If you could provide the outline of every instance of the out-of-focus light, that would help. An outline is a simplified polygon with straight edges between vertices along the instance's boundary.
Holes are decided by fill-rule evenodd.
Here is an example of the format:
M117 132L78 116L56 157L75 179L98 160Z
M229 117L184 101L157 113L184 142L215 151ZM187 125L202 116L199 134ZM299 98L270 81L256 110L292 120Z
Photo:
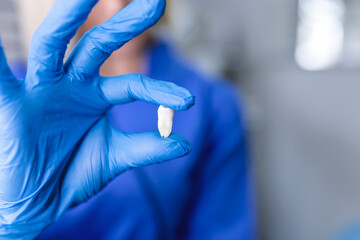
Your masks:
M297 37L297 43L295 55L295 60L299 66L306 70L313 71L326 69L336 64L340 59L343 47L344 29L343 22L345 10L344 4L342 0L299 0L299 19Z

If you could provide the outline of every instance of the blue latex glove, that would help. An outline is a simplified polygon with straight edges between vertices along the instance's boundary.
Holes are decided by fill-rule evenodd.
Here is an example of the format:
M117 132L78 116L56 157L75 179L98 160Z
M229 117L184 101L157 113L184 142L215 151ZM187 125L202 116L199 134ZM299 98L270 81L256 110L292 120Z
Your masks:
M157 132L151 132L134 134L117 131L107 122L106 111L114 104L123 104L138 100L169 107L175 110L186 110L194 104L194 98L189 91L168 82L156 81L138 74L132 74L115 77L99 77L99 68L112 52L154 24L162 16L165 6L165 0L136 0L114 16L107 22L90 30L78 43L66 63L62 64L66 46L95 4L97 0L58 0L44 22L33 36L29 58L27 77L23 80L16 79L8 68L2 48L0 48L0 238L29 239L36 237L44 228L56 220L69 208L87 200L99 191L116 176L133 167L139 167L180 157L189 153L190 147L186 140L179 136L173 135L166 139L160 137Z

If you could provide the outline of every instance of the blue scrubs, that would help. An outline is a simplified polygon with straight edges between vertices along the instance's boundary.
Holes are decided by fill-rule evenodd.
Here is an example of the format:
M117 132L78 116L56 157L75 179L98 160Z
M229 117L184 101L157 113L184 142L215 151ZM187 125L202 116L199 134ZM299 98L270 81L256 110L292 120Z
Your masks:
M175 54L170 47L162 43L157 43L152 46L148 54L148 75L153 78L173 82L190 90L196 97L196 105L187 112L175 112L173 132L182 135L190 141L193 150L189 156L160 164L138 169L133 169L119 176L97 195L85 203L68 211L60 220L46 229L39 239L135 239L143 240L160 239L217 239L221 240L232 239L241 239L248 240L255 239L255 220L252 178L247 151L243 113L233 86L209 78L196 71ZM114 107L108 114L109 119L116 128L122 131L137 132L157 130L157 106L146 104L141 101Z

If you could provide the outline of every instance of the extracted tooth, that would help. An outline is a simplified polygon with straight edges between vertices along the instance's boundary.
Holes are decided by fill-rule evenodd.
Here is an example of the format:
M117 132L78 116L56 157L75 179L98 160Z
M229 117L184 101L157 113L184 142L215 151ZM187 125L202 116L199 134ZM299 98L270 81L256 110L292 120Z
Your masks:
M158 110L158 129L160 133L161 137L163 137L167 138L171 134L173 122L174 110L170 109L161 105L160 106Z

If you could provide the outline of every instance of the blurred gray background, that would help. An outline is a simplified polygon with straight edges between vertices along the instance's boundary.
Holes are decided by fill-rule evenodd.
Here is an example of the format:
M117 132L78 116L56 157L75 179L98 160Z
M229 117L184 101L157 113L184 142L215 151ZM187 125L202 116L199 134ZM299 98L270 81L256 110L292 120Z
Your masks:
M332 239L335 235L360 221L360 106L360 2L353 0L221 0L173 0L169 6L168 11L171 22L170 36L179 48L183 50L193 62L210 73L226 76L240 87L245 97L254 167L256 173L260 239L271 240L311 240ZM16 10L12 0L0 0L0 32L10 61L16 61L22 58L23 54L19 39Z

